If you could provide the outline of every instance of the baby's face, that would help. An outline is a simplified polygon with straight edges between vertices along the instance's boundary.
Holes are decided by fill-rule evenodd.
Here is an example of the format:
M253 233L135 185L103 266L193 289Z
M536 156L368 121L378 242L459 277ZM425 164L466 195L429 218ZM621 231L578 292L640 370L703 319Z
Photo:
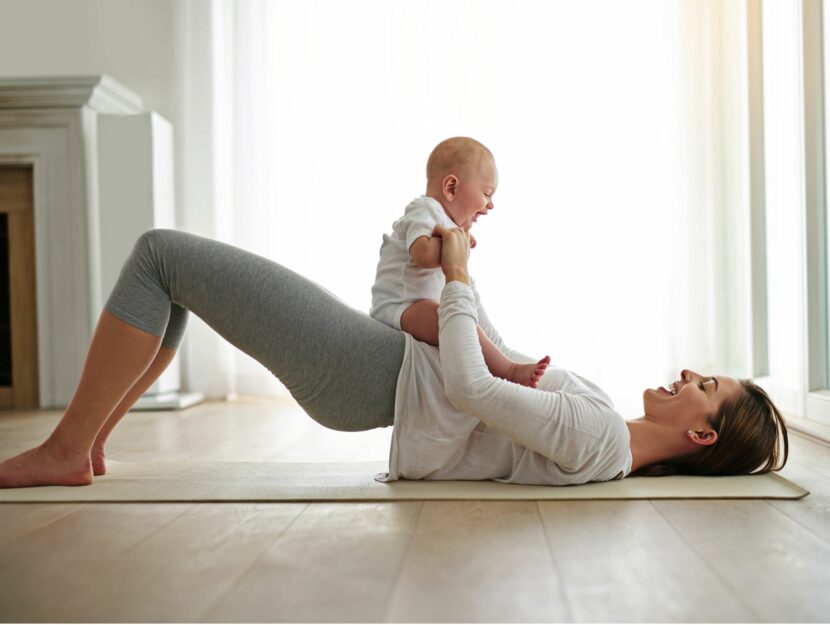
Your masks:
M485 215L494 207L492 198L496 190L498 182L498 176L495 164L492 158L486 157L471 165L459 177L456 194L452 200L446 203L446 208L448 213L457 226L468 231L481 215Z

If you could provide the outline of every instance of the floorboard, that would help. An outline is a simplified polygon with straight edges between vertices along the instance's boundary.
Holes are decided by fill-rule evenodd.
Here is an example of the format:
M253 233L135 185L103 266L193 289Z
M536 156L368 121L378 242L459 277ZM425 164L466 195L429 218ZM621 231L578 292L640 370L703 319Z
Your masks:
M196 505L89 576L86 583L67 601L64 609L80 620L91 622L109 621L150 622L172 621L197 622L215 599L226 594L306 508L306 504L212 504Z
M827 621L830 616L830 595L825 591L830 584L830 546L820 537L765 501L755 500L722 500L706 501L660 500L653 503L686 542L709 565L715 579L750 608L759 622L804 622Z
M420 502L317 504L308 506L231 588L208 608L200 620L215 622L245 621L250 622L377 622L380 618L408 547L421 506Z
M560 578L548 549L536 502L454 501L426 501L420 515L413 539L384 618L388 622L448 622L465 621L488 622L553 622L569 620L566 600L561 591Z
M0 504L0 621L96 621L483 622L731 622L830 622L830 479L830 447L792 433L790 462L781 473L812 491L803 500L462 502L454 501L295 504ZM293 402L243 398L230 402L207 402L184 411L128 413L108 442L108 457L118 460L256 460L320 462L386 460L392 428L362 433L329 432L309 419ZM0 457L7 457L42 442L60 418L60 411L0 411Z
M706 562L677 533L650 501L573 501L569 502L538 502L549 540L551 552L564 581L564 587L573 610L573 620L577 622L653 621L670 622L710 622L755 621L754 613L716 579Z
M0 505L0 549L5 545L19 541L29 534L38 530L68 514L80 508L83 504L19 504L10 503Z
M26 536L23 540L4 546L0 554L0 612L3 620L15 622L41 621L52 622L78 618L68 606L76 594L84 592L87 586L97 587L101 601L113 600L113 584L119 581L102 577L98 572L124 555L132 548L192 508L194 504L86 504Z

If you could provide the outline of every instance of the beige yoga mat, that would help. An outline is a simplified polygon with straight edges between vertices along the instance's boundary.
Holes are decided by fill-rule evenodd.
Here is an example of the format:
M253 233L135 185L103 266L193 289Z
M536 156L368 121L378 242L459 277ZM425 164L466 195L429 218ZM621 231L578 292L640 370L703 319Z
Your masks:
M95 478L93 485L78 487L50 487L0 489L0 503L21 502L171 502L254 501L261 502L294 501L484 500L697 499L797 499L809 494L806 490L776 474L728 477L669 476L657 478L633 477L617 481L561 487L506 484L489 481L402 481L383 483L374 480L374 475L387 470L387 462L328 463L229 462L128 462L108 461L108 474Z

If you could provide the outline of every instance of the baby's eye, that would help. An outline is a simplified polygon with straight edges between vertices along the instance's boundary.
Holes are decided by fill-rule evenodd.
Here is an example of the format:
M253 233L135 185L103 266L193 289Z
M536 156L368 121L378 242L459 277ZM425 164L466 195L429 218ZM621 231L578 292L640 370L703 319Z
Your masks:
M703 381L699 381L698 383L698 387L702 390L705 390Z

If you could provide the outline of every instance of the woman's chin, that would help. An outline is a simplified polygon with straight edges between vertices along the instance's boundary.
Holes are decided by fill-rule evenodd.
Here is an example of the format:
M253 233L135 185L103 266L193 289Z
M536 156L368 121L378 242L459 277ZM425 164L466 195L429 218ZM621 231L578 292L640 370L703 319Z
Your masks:
M666 399L671 399L672 397L671 393L663 387L659 387L655 388L646 388L642 395L644 408L648 413L648 408L647 404L656 401L663 401Z

